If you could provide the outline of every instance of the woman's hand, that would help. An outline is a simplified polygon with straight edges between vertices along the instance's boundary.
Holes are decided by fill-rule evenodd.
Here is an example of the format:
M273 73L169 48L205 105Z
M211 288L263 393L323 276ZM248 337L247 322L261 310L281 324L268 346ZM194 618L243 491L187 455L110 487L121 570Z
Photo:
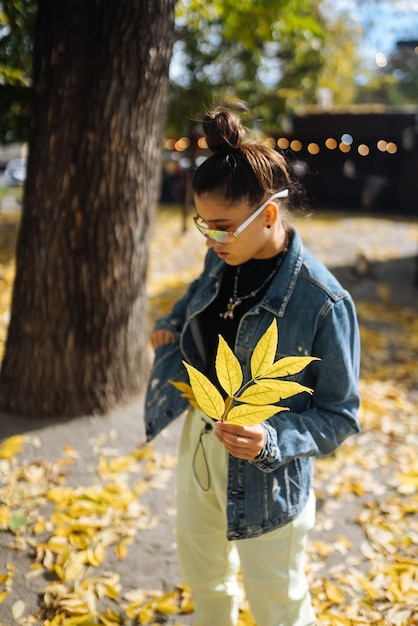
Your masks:
M242 426L219 421L215 425L215 435L219 441L223 444L228 452L232 455L241 459L252 460L260 453L264 446L266 437L265 430L261 424L249 426Z
M172 343L176 340L174 334L171 330L164 329L153 331L150 335L150 342L153 349L155 350L159 347L165 344Z

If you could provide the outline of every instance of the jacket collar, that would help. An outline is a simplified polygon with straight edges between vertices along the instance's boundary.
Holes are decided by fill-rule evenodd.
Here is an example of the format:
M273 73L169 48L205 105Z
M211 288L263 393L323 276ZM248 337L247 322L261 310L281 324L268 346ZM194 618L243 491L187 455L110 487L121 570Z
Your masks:
M258 306L273 310L281 318L284 314L285 310L294 288L303 263L304 249L302 241L297 231L291 228L289 232L290 245L279 271L273 279L271 284L264 297ZM215 259L210 271L210 276L216 280L220 280L225 270L226 265L225 262L217 258L212 249L208 254L212 254Z

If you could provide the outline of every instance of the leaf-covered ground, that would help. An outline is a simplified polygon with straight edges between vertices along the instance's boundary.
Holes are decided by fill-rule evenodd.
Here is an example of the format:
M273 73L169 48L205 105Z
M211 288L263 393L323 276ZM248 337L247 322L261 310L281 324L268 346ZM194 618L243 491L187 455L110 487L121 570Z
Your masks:
M20 426L1 418L0 447L0 625L42 625L145 624L190 625L193 619L191 597L175 573L173 476L176 462L176 434L163 435L151 446L137 445L140 429L132 435L121 426L136 424L133 420L124 421L125 411L102 421L103 429L94 418L84 417L67 424L52 423L47 427L22 421ZM418 354L417 289L414 285L414 258L418 245L418 222L326 213L297 224L308 247L333 269L355 296L363 341L361 434L348 440L335 455L316 461L317 526L310 539L308 571L319 625L354 625L409 626L418 623L418 425L417 360ZM161 209L152 241L148 290L150 301L150 321L167 310L200 269L205 249L199 234L190 229L183 235L178 212ZM0 355L6 335L14 270L14 243L19 213L0 213ZM254 624L244 603L239 626Z

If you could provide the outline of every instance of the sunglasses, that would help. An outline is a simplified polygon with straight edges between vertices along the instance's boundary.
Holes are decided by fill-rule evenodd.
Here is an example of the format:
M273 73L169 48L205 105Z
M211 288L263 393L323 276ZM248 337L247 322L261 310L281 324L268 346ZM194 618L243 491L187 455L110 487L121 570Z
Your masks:
M193 220L199 232L207 238L209 238L219 243L225 243L232 242L241 233L260 215L267 205L275 199L288 197L289 189L284 189L274 194L270 197L246 220L233 232L220 230L210 229L205 221L199 216L194 216Z

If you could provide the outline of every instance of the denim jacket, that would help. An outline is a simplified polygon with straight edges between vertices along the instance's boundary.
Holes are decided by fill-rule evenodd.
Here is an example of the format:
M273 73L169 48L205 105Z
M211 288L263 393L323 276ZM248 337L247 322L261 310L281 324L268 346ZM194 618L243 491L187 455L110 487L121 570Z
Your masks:
M354 304L350 296L328 270L304 248L298 233L294 232L293 240L280 268L262 300L243 316L239 324L234 351L242 367L245 381L250 380L250 358L256 344L275 318L278 326L279 338L276 359L292 355L307 355L319 357L300 373L288 378L314 389L313 395L304 392L279 403L289 407L289 411L281 411L263 423L266 433L266 442L260 454L252 461L238 459L230 455L227 488L227 532L229 540L257 536L290 522L300 513L307 501L313 478L313 458L330 454L350 435L359 431L357 416L359 404L358 385L360 350L359 332ZM203 365L196 328L196 317L217 296L225 266L213 251L208 250L203 272L190 286L183 298L178 301L169 315L156 321L155 329L172 329L176 338L175 342L157 348L146 395L145 412L147 440L151 440L166 426L188 408L188 402L169 381L189 381L182 359L202 371Z

